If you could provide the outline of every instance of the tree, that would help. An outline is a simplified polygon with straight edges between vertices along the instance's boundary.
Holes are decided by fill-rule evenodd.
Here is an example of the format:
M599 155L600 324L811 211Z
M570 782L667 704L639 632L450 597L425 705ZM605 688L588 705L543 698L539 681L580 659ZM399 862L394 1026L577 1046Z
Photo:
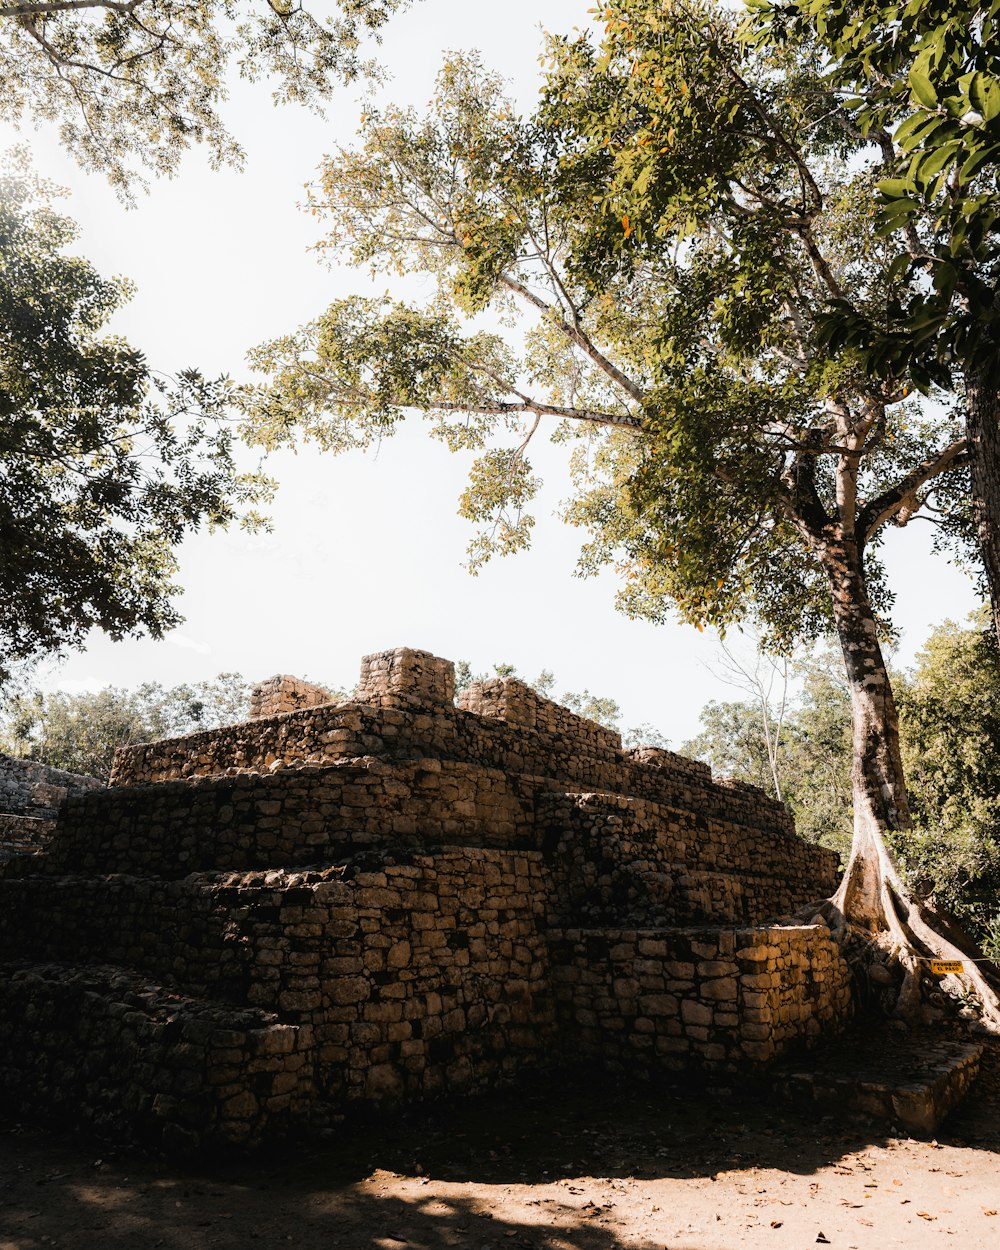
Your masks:
M994 959L1000 951L1000 810L996 781L1000 770L1000 652L985 609L963 627L947 621L932 632L913 669L894 676L899 701L902 756L913 816L912 827L889 835L910 887L965 922ZM793 814L799 835L846 853L851 843L851 759L850 698L833 653L823 649L805 665L803 687L788 713L777 759L784 799ZM680 749L706 761L716 771L770 789L769 756L757 702L709 703L701 713L702 732Z
M785 795L801 836L836 850L846 858L851 853L853 817L851 700L840 658L831 647L822 649L806 664L802 691L785 739L786 759L783 772L786 777Z
M815 39L829 58L828 80L839 97L841 124L868 139L880 152L878 232L892 242L895 285L885 309L876 316L847 290L830 296L822 333L831 345L849 345L869 367L900 386L907 382L955 395L964 415L971 472L971 516L1000 639L1000 204L1000 10L987 0L908 0L852 0L834 7L821 0L748 0L753 14L746 30L755 37L781 41L788 37Z
M116 638L146 630L157 638L181 619L173 603L174 546L201 525L226 525L242 514L247 525L260 522L251 506L268 492L265 479L237 472L226 415L229 387L187 371L174 381L153 376L140 353L121 339L101 335L102 326L130 292L126 282L103 279L87 261L66 253L76 234L73 223L51 209L52 191L15 164L0 174L0 550L0 686L18 662L80 644L89 628L99 628Z
M1000 660L996 637L984 610L964 627L948 620L931 634L912 672L900 686L900 710L903 727L903 757L913 796L914 830L898 841L897 849L910 874L944 906L970 924L980 938L994 937L990 947L996 953L1000 890L1000 797L997 785L1000 768Z
M874 232L871 198L881 156L838 124L838 106L808 45L759 50L743 45L724 11L613 0L600 47L585 34L551 40L543 101L535 117L522 120L474 58L447 62L429 117L390 108L367 117L361 149L341 152L326 165L312 207L331 222L331 238L359 264L435 277L438 297L424 307L360 298L337 301L314 324L259 348L252 359L270 379L246 397L249 439L270 447L303 436L337 452L385 438L410 409L424 412L449 448L477 450L461 510L485 524L472 549L472 562L519 549L531 539L530 500L537 487L527 452L543 417L556 419L556 437L571 444L578 491L564 515L591 532L581 560L584 572L612 561L623 577L620 605L656 621L672 610L700 626L754 619L775 650L832 629L839 637L852 704L854 841L843 883L824 910L836 935L880 935L905 968L899 1011L916 1010L924 956L958 957L926 904L909 896L884 837L910 824L893 692L879 639L891 598L876 551L885 525L905 523L933 497L944 507L966 486L967 443L950 415L920 405L818 336L818 319L830 296L849 289L875 318L895 290L891 247ZM516 306L535 316L520 342L461 320L493 309L506 316ZM989 1013L1000 1020L1000 1003L977 971L968 972Z
M7 710L2 738L3 749L14 755L78 773L90 774L108 780L116 751L123 746L175 736L245 720L249 712L250 686L238 673L220 673L216 679L166 689L158 683L145 683L133 691L108 686L99 691L75 694L59 691L46 695L38 691L14 700Z
M710 702L701 713L702 732L679 749L710 764L714 772L758 786L784 801L794 816L798 835L849 856L852 841L851 732L851 707L840 658L831 649L820 648L816 655L794 666L803 683L794 702L783 687L777 701L765 693L763 710L759 690L748 701ZM776 723L784 707L781 736L765 731L765 725Z
M281 0L195 0L13 0L0 6L0 119L18 124L24 116L58 122L62 144L84 167L104 173L124 193L142 166L158 174L172 173L190 144L206 144L214 164L241 162L243 153L217 111L227 96L226 72L231 69L252 82L268 76L276 78L275 101L317 106L335 84L372 68L358 56L361 37L374 34L407 0L339 0L336 16L320 19L302 5Z
M701 733L681 745L680 753L708 763L715 775L733 778L767 791L777 798L775 790L775 772L784 772L784 751L780 746L776 759L772 757L763 730L759 707L748 701L723 701L711 700L700 712Z
M763 648L757 638L749 659L738 653L724 639L720 639L719 652L713 671L716 677L749 693L756 708L771 778L769 787L778 801L783 799L780 771L780 761L782 754L782 739L788 705L790 670L791 663L788 655L771 655Z

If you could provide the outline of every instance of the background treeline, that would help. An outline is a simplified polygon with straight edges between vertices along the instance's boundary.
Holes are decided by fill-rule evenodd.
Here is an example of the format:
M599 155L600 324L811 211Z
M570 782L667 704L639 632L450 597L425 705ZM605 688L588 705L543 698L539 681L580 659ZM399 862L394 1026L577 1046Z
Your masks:
M965 627L948 621L934 630L912 669L893 675L899 709L903 756L914 822L912 831L893 833L891 843L915 892L934 895L936 903L954 912L974 931L993 959L1000 955L1000 656L986 612ZM735 776L780 796L791 807L800 835L846 853L851 849L852 822L850 703L838 656L830 652L806 663L801 689L778 726L777 702L753 697L741 701L708 703L701 715L702 732L679 750L708 762L716 773Z

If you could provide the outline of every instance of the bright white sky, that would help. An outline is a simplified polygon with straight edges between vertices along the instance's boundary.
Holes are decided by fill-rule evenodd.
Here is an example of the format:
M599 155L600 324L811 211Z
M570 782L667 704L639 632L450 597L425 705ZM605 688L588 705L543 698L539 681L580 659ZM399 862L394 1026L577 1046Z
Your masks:
M461 568L470 527L455 514L467 462L427 438L416 419L376 454L332 458L310 450L273 457L268 469L281 481L270 535L225 534L192 538L181 551L184 625L165 640L113 643L100 635L44 677L45 686L81 689L158 680L170 685L239 670L252 680L285 671L349 687L355 683L360 655L390 646L411 645L484 669L504 660L531 678L545 667L555 670L559 691L587 689L620 701L625 727L652 722L676 745L697 731L698 713L708 699L737 697L709 672L716 640L679 623L658 627L630 621L613 611L613 574L585 582L572 576L580 536L553 515L569 488L557 449L535 457L547 481L532 552L489 566L475 579ZM114 324L164 372L195 364L206 373L242 374L248 347L307 321L340 295L369 288L364 274L323 268L308 250L317 237L317 223L296 208L323 154L354 137L361 108L359 90L343 88L322 120L289 107L276 110L266 87L235 85L227 117L249 154L245 172L212 172L199 152L189 154L177 179L161 182L131 210L121 207L103 180L80 173L48 133L28 133L38 171L72 190L66 209L82 226L80 250L104 273L123 273L136 281L139 293ZM529 109L538 83L539 23L560 32L586 21L587 0L512 0L487 6L462 0L423 0L388 26L380 57L393 76L382 97L421 107L428 99L444 50L481 48L486 63L509 77L516 98ZM906 624L900 661L907 663L935 623L963 617L976 604L966 577L929 554L927 525L894 532L885 550L897 596L897 620Z

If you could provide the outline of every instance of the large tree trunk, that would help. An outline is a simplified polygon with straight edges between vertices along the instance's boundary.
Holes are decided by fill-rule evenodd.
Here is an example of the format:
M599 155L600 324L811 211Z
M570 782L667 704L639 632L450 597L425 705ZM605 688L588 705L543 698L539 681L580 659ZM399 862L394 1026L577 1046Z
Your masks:
M966 404L966 428L971 470L973 515L992 605L997 638L1000 642L1000 399L995 378L982 371L968 371L965 376Z
M967 955L940 932L943 925L926 903L910 895L885 841L885 833L910 828L910 817L900 749L898 719L889 675L877 636L877 625L867 592L861 550L850 540L829 545L822 554L831 585L836 623L843 652L852 705L854 833L850 857L841 884L822 911L839 940L858 935L883 947L887 956L901 964L904 973L895 1011L902 1016L914 1018L920 1010L922 982L929 971L929 958L963 961L963 981L973 986L982 1004L984 1021L1000 1029L1000 1000Z

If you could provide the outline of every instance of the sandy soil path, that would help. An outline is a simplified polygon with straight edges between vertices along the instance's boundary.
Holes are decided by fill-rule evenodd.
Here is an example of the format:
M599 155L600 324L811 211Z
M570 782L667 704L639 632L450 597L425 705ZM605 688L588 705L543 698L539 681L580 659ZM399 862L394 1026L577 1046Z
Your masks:
M820 1120L745 1097L678 1088L622 1094L603 1082L516 1093L417 1114L350 1135L322 1149L288 1146L266 1157L203 1161L195 1168L111 1153L75 1139L0 1122L0 1250L103 1250L107 1248L190 1250L300 1247L304 1250L434 1250L438 1248L562 1250L807 1250L816 1245L858 1250L888 1247L1000 1250L1000 1051L993 1051L981 1082L935 1143L890 1136L866 1123Z

